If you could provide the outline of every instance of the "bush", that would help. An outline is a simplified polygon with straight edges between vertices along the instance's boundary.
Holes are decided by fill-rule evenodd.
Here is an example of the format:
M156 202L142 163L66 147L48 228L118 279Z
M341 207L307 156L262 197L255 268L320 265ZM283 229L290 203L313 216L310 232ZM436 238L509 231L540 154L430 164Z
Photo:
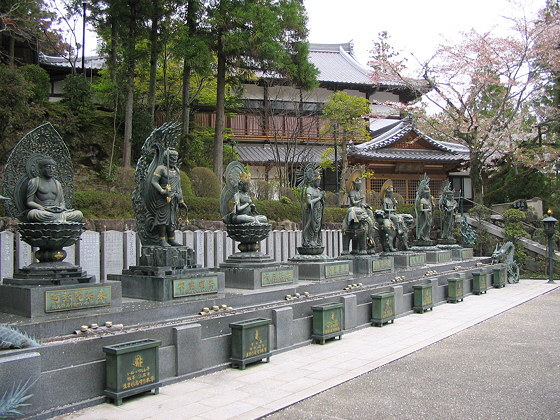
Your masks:
M325 202L327 206L335 207L339 207L339 202L338 198L335 193L328 191L326 192L325 193Z
M93 94L93 89L89 81L85 79L83 75L74 74L70 74L66 76L64 84L63 102L70 110L76 114L80 114L83 117L85 113L89 114L93 107L91 101Z
M528 232L524 229L523 222L525 219L525 215L521 210L515 209L508 209L502 214L505 224L504 228L505 236L505 241L511 241L515 246L515 259L520 267L524 265L526 260L526 254L523 247L520 243L519 238L524 237L529 237Z
M301 207L299 202L291 201L262 200L258 201L255 201L256 211L260 214L264 215L271 221L281 221L285 220L296 221L300 221L302 217Z
M118 192L122 194L131 196L136 186L135 177L135 169L131 167L125 168L118 167L111 173L114 173L116 177L115 187Z
M194 197L191 181L189 177L185 172L181 171L180 170L181 186L182 190L184 199L186 200L190 198Z
M270 183L264 180L254 180L251 184L251 190L254 198L258 200L264 200L271 199L273 195L273 188Z
M345 208L333 207L327 207L325 210L324 222L327 223L342 223L343 220L346 216L347 209Z
M39 104L48 101L50 90L50 78L46 70L37 65L26 65L19 68L19 69L23 74L25 79L29 82L32 92L32 101Z
M208 168L202 167L197 167L192 169L190 176L190 178L194 195L198 197L206 197L219 198L221 193L220 188L220 184L214 172Z
M188 215L189 219L196 220L206 220L217 221L222 220L219 210L219 199L212 197L200 197L192 196L188 198L185 197L187 205L189 210Z
M110 193L93 190L84 190L75 192L74 197L74 202L73 207L83 212L85 218L112 219L127 219L135 217L130 196L118 193Z

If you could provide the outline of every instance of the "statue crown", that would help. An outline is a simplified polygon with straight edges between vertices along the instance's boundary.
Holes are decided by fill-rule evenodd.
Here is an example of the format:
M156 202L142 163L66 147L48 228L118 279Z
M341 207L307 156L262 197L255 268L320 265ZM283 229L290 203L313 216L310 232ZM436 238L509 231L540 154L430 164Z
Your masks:
M251 177L250 173L246 172L240 174L240 181L245 182L249 182Z

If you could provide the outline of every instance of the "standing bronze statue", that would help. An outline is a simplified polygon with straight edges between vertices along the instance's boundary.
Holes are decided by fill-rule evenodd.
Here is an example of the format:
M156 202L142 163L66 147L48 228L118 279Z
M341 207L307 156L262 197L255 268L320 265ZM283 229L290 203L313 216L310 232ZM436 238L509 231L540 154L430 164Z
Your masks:
M302 190L300 199L302 210L302 247L297 248L300 254L322 254L324 248L321 233L325 209L325 192L320 189L321 177L319 170L311 164L306 166L300 179L299 186Z
M179 124L166 123L160 127L156 128L146 140L142 148L142 154L137 163L135 179L137 186L133 193L133 204L136 215L138 232L143 246L158 246L165 247L182 245L175 239L175 231L178 225L179 214L183 211L186 220L187 206L183 199L180 178L178 153L175 149L179 132Z
M146 203L149 210L153 215L152 228L158 231L160 246L181 246L181 244L175 240L175 230L177 225L178 213L179 207L184 208L187 212L187 206L184 201L180 181L180 175L178 167L178 152L172 148L167 148L163 153L163 163L157 166L151 178L151 184L154 188L155 194L147 194Z
M420 181L417 191L415 203L416 221L416 245L421 246L429 246L433 244L430 237L433 215L433 204L430 192L429 183L429 178L425 173Z
M454 192L451 188L451 183L446 179L439 201L439 209L441 213L440 220L441 231L439 243L446 244L455 244L456 242L454 235L455 220L458 204L454 197Z

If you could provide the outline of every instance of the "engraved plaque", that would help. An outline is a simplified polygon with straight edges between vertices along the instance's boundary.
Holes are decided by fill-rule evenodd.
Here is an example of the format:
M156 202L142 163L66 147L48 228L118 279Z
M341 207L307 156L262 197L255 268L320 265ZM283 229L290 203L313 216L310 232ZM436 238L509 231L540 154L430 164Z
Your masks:
M391 271L393 266L393 262L391 258L382 258L378 259L372 260L372 272Z
M218 293L218 276L210 276L208 277L199 277L173 280L173 298L191 296L196 295Z
M344 275L348 275L350 271L349 268L350 267L349 263L341 263L339 264L326 265L325 268L325 278L344 276Z
M66 311L106 306L111 305L111 286L93 286L93 287L69 289L45 291L45 312L51 312Z
M278 270L261 272L261 286L270 286L279 284L292 283L294 278L294 270L291 269L287 270Z

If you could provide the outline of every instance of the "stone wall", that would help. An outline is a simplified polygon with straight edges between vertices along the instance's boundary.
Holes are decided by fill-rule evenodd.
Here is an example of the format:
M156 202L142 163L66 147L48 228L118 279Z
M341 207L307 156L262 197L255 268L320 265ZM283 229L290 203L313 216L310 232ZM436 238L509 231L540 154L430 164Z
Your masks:
M138 264L141 248L138 236L133 230L107 230L100 232L93 230L87 230L82 233L79 243L65 249L68 255L65 261L79 266L90 275L94 275L97 281L105 280L108 274L121 274L122 270ZM176 232L176 239L194 250L197 265L207 268L218 267L228 256L237 251L237 243L230 239L224 230L186 230ZM35 261L31 247L21 240L19 234L8 230L0 232L0 278L12 277L15 270L27 266ZM271 256L278 262L283 262L296 254L296 247L301 245L301 231L293 230L273 230L267 239L262 241L260 245L261 251ZM342 230L324 230L322 234L326 252L329 256L336 257L340 255L342 244Z

